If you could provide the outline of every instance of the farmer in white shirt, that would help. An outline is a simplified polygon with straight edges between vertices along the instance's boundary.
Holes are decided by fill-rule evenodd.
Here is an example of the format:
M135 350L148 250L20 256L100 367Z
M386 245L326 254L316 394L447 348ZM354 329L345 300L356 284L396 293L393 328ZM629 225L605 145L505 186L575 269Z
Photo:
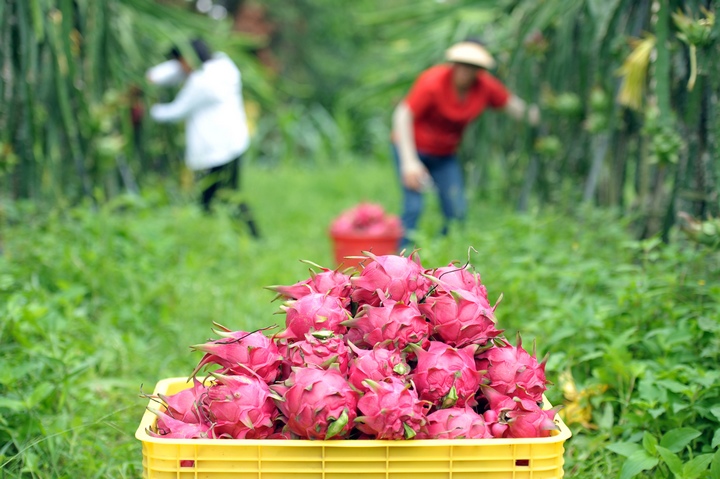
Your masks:
M153 105L150 111L151 118L159 122L175 122L186 120L186 164L192 171L202 171L206 173L201 199L204 210L209 211L214 196L220 188L238 189L241 157L249 145L249 131L242 96L241 72L226 54L218 52L213 55L205 41L197 39L190 42L202 65L194 71L176 47L171 53L173 58L150 69L146 74L151 83L167 86L186 81L177 96L171 103ZM239 215L247 224L253 237L260 236L246 202L240 202Z

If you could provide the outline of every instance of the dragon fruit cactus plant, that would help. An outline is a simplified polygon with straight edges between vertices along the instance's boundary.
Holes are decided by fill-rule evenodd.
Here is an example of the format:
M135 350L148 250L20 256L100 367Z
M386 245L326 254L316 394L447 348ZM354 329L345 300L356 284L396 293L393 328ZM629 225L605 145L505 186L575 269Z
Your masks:
M156 425L147 432L156 437L191 439L208 438L310 440L344 439L369 440L530 438L550 436L558 427L554 420L558 408L542 408L548 383L545 371L547 358L538 362L534 344L532 354L523 349L519 334L514 347L497 326L498 299L491 307L486 286L468 264L424 269L416 250L408 256L368 254L360 269L338 272L311 263L310 277L288 286L270 286L284 301L285 329L274 335L265 335L263 331L233 331L216 323L213 331L221 337L190 348L204 354L192 373L189 388L173 395L144 396L153 400L148 408L157 416ZM203 370L210 370L204 380L195 377Z

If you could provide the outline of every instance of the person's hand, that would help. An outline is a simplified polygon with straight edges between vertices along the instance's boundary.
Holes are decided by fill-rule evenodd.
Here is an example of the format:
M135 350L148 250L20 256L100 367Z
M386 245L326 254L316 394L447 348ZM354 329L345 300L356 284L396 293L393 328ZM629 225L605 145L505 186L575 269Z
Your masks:
M403 166L402 171L402 179L404 186L412 190L421 191L428 187L433 182L425 166L418 162L413 162L412 164Z
M157 120L159 113L160 105L156 104L152 104L150 108L149 113L150 117L155 120Z

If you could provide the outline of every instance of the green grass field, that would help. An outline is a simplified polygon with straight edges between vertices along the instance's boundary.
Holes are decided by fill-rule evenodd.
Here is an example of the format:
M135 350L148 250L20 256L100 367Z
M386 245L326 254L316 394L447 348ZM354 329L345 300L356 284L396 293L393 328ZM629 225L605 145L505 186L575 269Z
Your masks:
M309 276L305 259L333 268L328 224L340 211L364 200L382 203L390 212L398 212L399 195L391 166L375 163L348 162L340 166L271 168L251 165L244 170L244 195L255 211L264 238L255 242L221 209L212 217L202 215L189 195L155 185L140 198L122 198L96 211L88 207L42 214L18 204L8 208L0 270L0 448L0 477L45 478L139 478L142 452L133 435L146 404L139 392L150 392L160 378L188 375L200 358L188 347L211 338L213 320L234 329L249 330L285 322L265 285L293 283ZM549 352L548 378L556 384L547 393L553 404L563 403L561 374L573 378L581 397L568 410L582 409L587 424L571 423L575 435L566 445L566 476L581 479L619 477L670 477L677 464L652 448L659 440L682 464L694 466L678 478L718 478L720 430L720 339L720 268L717 253L695 247L677 236L671 245L634 241L625 233L625 225L610 213L588 209L581 214L551 211L522 215L482 200L473 200L466 226L441 239L434 234L440 222L436 204L431 200L418 238L423 265L429 268L468 258L482 276L492 301L504 295L496 316L510 340L520 331L525 347L536 340L539 357Z

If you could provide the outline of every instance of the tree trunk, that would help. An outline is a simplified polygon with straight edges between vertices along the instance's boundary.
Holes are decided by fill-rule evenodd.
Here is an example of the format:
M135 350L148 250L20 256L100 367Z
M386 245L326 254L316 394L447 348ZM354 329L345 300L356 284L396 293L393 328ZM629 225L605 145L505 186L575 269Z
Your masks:
M610 143L609 132L603 132L592 136L591 143L591 147L593 154L591 168L586 181L583 196L583 202L588 203L592 202L596 195L596 191L603 165Z

